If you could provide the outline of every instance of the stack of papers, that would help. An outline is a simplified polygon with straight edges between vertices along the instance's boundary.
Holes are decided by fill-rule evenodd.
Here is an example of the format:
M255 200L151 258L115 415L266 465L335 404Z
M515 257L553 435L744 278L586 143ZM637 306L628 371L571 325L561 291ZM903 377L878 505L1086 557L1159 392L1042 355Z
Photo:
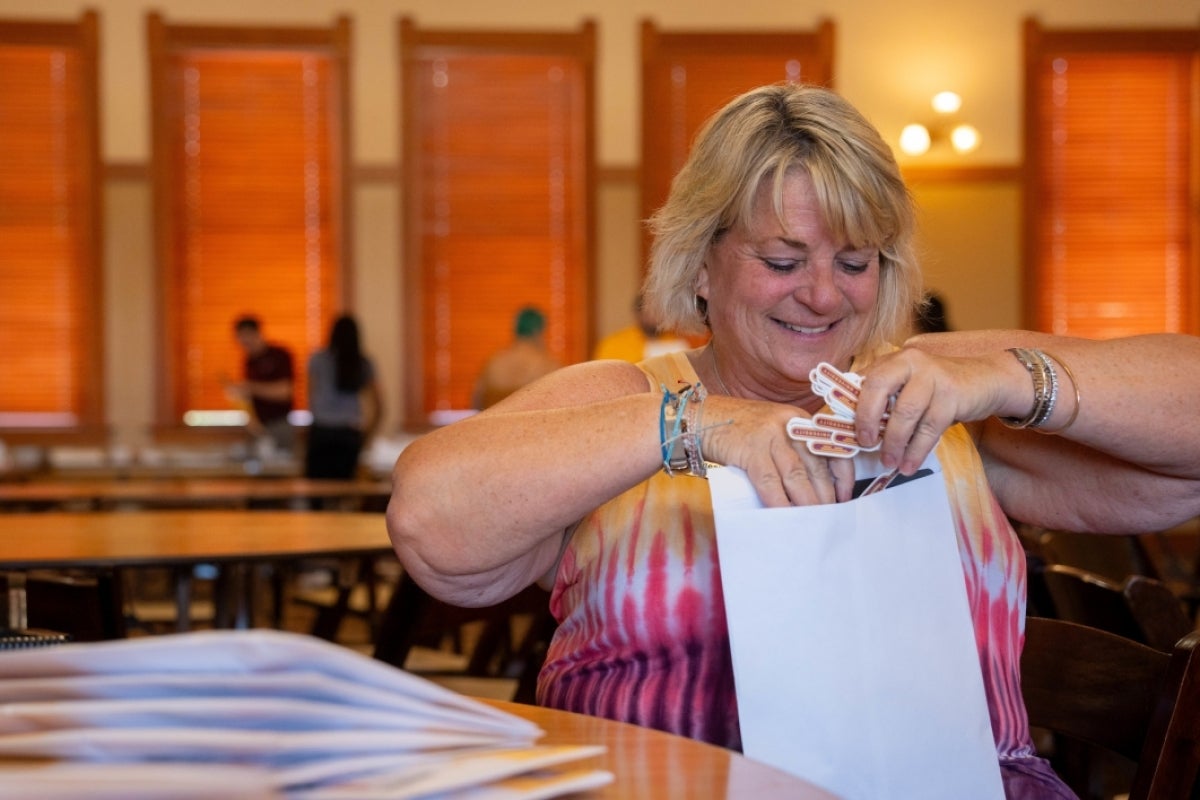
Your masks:
M312 637L271 630L207 631L98 643L62 645L0 654L0 798L281 797L309 800L358 800L362 798L468 798L475 800L550 798L611 783L612 774L572 763L604 752L601 746L538 746L542 731L532 723L335 644Z

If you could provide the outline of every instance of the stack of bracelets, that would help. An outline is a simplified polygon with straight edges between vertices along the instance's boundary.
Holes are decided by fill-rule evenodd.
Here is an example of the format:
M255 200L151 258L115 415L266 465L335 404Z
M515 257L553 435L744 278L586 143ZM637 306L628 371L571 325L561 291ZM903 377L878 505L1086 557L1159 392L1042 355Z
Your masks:
M663 386L663 397L660 409L660 437L664 469L668 475L681 473L703 478L708 473L701 451L702 415L703 403L707 393L699 381L695 384L686 384L675 394Z
M1011 348L1007 351L1012 353L1033 378L1034 404L1029 414L1023 419L1012 417L999 417L1001 422L1011 428L1040 430L1053 415L1059 395L1059 378L1054 366L1054 361L1058 362L1071 380L1075 395L1075 406L1069 418L1065 424L1053 432L1060 432L1071 426L1078 414L1080 405L1080 393L1078 384L1070 368L1060 359L1038 349Z

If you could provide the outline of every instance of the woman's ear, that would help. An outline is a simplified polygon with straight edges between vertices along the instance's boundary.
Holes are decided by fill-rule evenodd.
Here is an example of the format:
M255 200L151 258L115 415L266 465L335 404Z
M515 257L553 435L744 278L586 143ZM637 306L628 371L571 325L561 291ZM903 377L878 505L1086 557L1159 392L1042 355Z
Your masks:
M707 263L707 259L700 267L694 282L694 294L698 297L702 298L707 301L709 286L709 276Z

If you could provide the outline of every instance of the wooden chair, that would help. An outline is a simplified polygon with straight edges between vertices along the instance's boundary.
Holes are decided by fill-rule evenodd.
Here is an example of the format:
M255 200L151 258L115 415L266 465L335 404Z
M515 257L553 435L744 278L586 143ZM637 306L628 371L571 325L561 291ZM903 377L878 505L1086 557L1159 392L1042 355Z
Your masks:
M1179 641L1169 654L1108 632L1066 621L1032 617L1027 619L1025 646L1021 662L1022 690L1031 725L1125 758L1136 765L1128 800L1184 800L1191 797L1200 763L1200 633L1192 632ZM1081 777L1063 774L1080 797L1086 797L1088 787Z
M1063 564L1081 569L1119 583L1130 575L1138 574L1158 578L1159 572L1138 536L1082 533L1051 530L1040 530L1038 537L1040 551L1047 564Z
M34 570L26 575L24 583L28 623L30 627L55 631L68 635L72 641L85 642L119 639L127 636L120 577L109 571L83 573L66 571Z
M1167 652L1171 651L1177 641L1194 629L1181 601L1166 584L1155 579L1140 575L1131 575L1119 583L1081 569L1061 564L1050 564L1042 569L1040 577L1051 600L1053 617L1105 630Z
M1178 641L1197 628L1184 608L1184 603L1166 583L1145 576L1135 575L1126 579L1122 591L1132 614L1140 627L1143 641L1156 649L1170 651Z
M1162 582L1183 602L1190 616L1194 616L1200 609L1200 580L1179 565L1178 559L1170 550L1161 534L1123 535L1080 533L1038 529L1038 550L1046 564L1063 564L1086 570L1120 584L1132 575L1142 575Z
M331 641L336 641L343 621L350 615L360 615L365 619L373 638L377 637L381 618L380 595L389 591L379 573L381 558L374 556L365 556L354 560L344 560L334 564L333 598L325 600L299 594L292 597L290 601L315 608L316 615L310 634ZM279 564L275 566L279 580L272 585L275 609L282 609L288 601L284 585L295 576L287 565Z
M556 624L549 610L549 593L539 586L533 585L498 605L482 608L460 608L437 600L425 592L407 575L402 574L382 616L375 642L374 657L403 668L413 647L425 643L438 643L446 634L456 636L463 625L476 622L483 622L480 634L471 650L467 665L459 674L467 676L515 678L518 682L512 700L524 703L534 703L537 677ZM515 615L528 615L529 623L521 637L513 640L512 621Z
M1099 629L1146 644L1138 621L1134 616L1123 593L1121 584L1103 576L1077 567L1061 564L1048 564L1042 570L1041 577L1051 602L1051 615L1057 618ZM1169 650L1173 641L1165 649Z

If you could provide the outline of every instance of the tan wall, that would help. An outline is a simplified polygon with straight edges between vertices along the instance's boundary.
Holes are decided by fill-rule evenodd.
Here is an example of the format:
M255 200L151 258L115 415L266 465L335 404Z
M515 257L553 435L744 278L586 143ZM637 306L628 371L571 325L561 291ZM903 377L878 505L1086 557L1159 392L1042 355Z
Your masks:
M1195 25L1200 19L1195 1L1070 0L951 2L947 0L846 0L836 3L801 0L592 0L498 3L493 0L190 0L75 2L63 0L0 0L1 17L49 19L77 17L89 5L100 11L102 152L111 169L105 192L106 235L105 264L106 408L121 438L137 441L153 417L154 310L150 189L143 176L149 152L148 91L144 16L153 9L174 23L329 24L341 12L352 18L353 160L358 168L370 168L354 193L355 310L363 323L366 345L377 360L389 405L388 430L400 419L403 375L399 267L399 193L394 183L371 176L395 174L399 166L396 22L405 13L424 26L576 28L585 16L598 22L597 131L599 165L597 323L601 335L625 324L638 273L639 228L636 174L639 135L638 49L640 20L651 17L664 29L762 30L812 27L826 15L837 24L835 76L838 88L870 117L891 142L905 123L921 118L933 91L950 87L964 96L963 114L982 131L983 146L960 162L1007 178L951 183L921 183L913 188L922 208L922 242L930 283L947 297L952 323L958 327L1010 327L1020 322L1019 211L1021 20L1033 13L1046 25L1164 26ZM957 159L930 155L932 163L960 163Z
M982 180L967 182L911 182L919 208L919 231L920 255L928 287L939 292L946 302L949 322L953 328L968 329L1019 327L1022 319L1020 298L1021 280L1019 261L1020 187L1012 180Z

